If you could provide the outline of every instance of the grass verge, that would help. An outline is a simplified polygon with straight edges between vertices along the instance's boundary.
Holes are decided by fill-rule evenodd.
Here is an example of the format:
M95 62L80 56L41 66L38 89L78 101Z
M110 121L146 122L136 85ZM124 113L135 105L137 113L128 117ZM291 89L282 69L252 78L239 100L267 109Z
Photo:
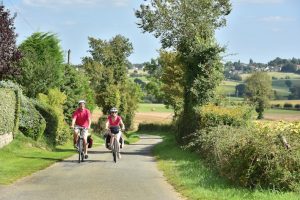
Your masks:
M163 142L154 147L153 152L157 159L158 163L158 168L162 170L169 183L173 185L177 191L188 199L195 200L239 200L243 199L252 200L299 200L299 194L291 192L284 192L265 190L250 190L233 186L220 177L211 169L205 166L205 164L200 160L199 155L181 149L177 145L173 134L165 132L147 132L143 131L143 134L161 135L164 139Z
M8 145L0 149L0 183L5 185L10 184L17 180L21 178L29 175L35 172L45 168L58 161L60 161L76 153L74 150L72 142L69 142L61 146L57 146L54 150L50 151L48 150L39 143L31 139L26 137L19 133L14 140ZM104 141L94 134L93 135L94 145L100 145Z

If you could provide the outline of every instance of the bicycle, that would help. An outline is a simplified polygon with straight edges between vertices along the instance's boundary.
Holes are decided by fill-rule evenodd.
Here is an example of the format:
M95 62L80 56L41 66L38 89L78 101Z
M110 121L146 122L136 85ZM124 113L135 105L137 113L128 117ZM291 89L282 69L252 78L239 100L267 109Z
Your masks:
M77 127L79 130L79 134L80 132L79 137L77 142L78 158L78 162L81 163L79 162L84 162L84 131L87 129L83 127Z
M120 148L119 144L117 140L117 134L111 134L112 140L112 144L114 145L111 145L111 148L114 162L116 163L117 161L117 156L118 156L120 152Z

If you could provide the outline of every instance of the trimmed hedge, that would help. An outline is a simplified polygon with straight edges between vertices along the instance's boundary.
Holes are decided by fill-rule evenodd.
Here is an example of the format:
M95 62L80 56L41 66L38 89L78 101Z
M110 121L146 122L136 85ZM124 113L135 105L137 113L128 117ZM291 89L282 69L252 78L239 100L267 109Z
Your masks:
M11 124L15 124L14 125L13 131L12 131L14 135L18 132L19 126L20 108L20 99L22 94L22 90L19 85L11 81L0 81L0 88L4 88L9 89L13 91L14 91L15 95L15 101L9 101L7 105L15 106L14 117L14 122ZM4 98L6 97L2 95L0 97ZM6 109L2 109L4 110ZM5 112L7 111L3 111Z
M0 106L1 110L0 115L0 134L9 133L14 133L15 129L15 125L17 121L15 116L16 112L16 108L17 102L16 94L13 90L6 88L0 88Z

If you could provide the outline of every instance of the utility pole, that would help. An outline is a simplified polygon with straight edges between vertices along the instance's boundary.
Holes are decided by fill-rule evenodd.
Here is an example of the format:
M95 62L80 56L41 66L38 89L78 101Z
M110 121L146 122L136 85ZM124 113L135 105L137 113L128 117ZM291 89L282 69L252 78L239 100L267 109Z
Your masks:
M69 66L70 63L70 56L71 50L69 48L68 53L68 61L67 62Z

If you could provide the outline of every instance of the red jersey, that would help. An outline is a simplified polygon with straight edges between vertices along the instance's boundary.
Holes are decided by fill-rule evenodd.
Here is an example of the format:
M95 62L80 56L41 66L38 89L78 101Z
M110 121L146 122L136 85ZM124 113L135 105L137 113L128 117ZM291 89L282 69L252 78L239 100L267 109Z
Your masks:
M80 127L88 128L89 126L89 120L91 117L90 111L87 109L83 109L82 111L79 107L73 114L72 118L75 119L75 125L82 126Z
M112 119L112 116L109 115L108 118L107 117L110 126L120 126L120 121L122 120L121 116L116 116L115 120Z

